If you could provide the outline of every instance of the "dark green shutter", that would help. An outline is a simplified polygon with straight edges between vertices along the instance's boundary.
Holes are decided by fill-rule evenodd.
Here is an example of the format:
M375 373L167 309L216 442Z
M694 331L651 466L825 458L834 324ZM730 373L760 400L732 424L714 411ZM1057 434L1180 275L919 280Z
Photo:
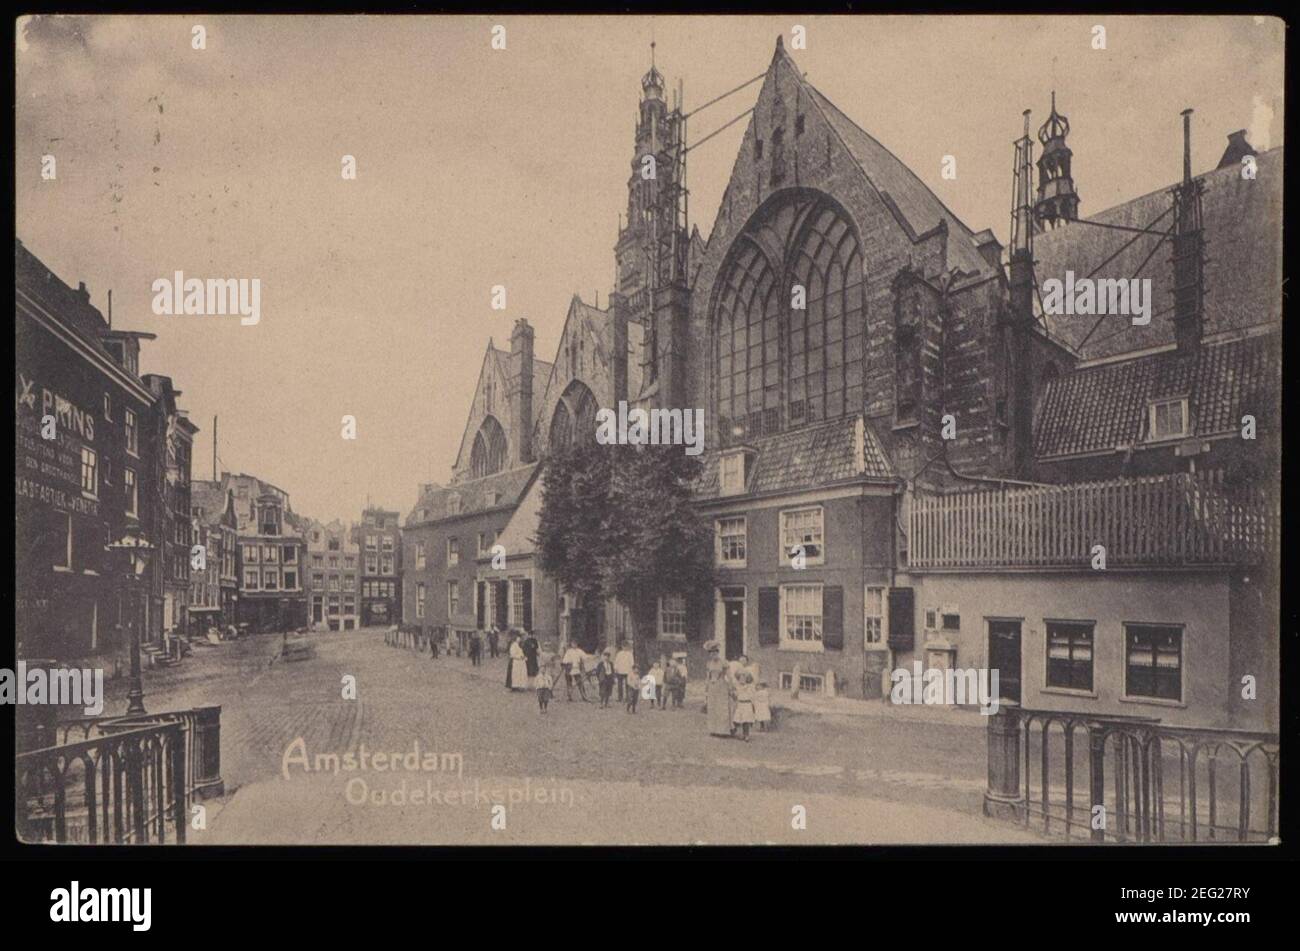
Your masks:
M891 587L888 592L888 607L889 621L888 644L890 649L898 651L909 651L913 649L914 641L914 589L910 587Z
M521 582L522 586L523 614L523 625L524 629L531 632L533 627L532 584L531 579L525 579Z
M843 588L839 586L824 586L822 594L823 603L822 620L823 646L829 650L843 650Z
M780 597L779 588L759 588L758 597L759 627L759 644L764 645L770 645L779 643L780 611Z
M508 609L509 587L506 581L491 582L494 586L493 594L495 621L497 626L503 629L508 628Z

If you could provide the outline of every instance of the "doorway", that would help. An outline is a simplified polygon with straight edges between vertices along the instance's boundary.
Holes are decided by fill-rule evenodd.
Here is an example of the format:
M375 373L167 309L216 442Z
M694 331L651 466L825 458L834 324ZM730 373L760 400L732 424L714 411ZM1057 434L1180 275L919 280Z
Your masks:
M1021 620L988 620L988 667L999 672L999 698L1021 703Z
M726 660L737 660L745 651L744 641L745 623L745 587L726 587L721 589L724 624L724 651Z

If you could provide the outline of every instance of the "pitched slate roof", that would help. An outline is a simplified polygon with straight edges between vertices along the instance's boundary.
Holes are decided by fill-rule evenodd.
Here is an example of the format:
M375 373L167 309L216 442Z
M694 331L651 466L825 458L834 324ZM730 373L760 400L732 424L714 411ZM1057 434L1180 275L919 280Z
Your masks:
M1273 408L1280 379L1281 334L1274 332L1214 343L1205 341L1192 358L1172 350L1123 361L1082 368L1057 378L1046 389L1036 424L1035 447L1038 457L1094 452L1144 442L1150 400L1187 396L1192 435L1204 437L1237 429L1244 414L1259 416Z
M871 427L859 416L848 416L795 430L751 440L747 445L756 453L749 475L746 494L761 494L809 489L857 478L892 479L894 474L881 444ZM712 452L705 457L703 470L694 490L697 497L708 498L717 496L719 491L719 452Z
M223 487L221 483L202 480L192 480L190 484L191 490L191 509L199 509L202 513L202 520L205 524L216 525L220 523L226 511L230 491Z
M1197 177L1204 183L1203 206L1205 257L1204 336L1281 321L1283 150L1279 147L1257 155L1257 178L1243 180L1239 166L1224 167ZM1072 222L1034 237L1035 279L1040 288L1047 279L1064 280L1067 269L1084 278L1105 263L1097 278L1151 278L1152 320L1145 326L1135 326L1124 316L1050 316L1046 318L1051 333L1076 351L1100 318L1102 323L1082 347L1081 358L1095 359L1172 343L1172 250L1168 241L1151 254L1160 238ZM1172 203L1169 189L1159 190L1084 219L1136 228L1151 227L1167 232L1172 226ZM1150 254L1151 258L1139 274L1137 269Z
M877 190L913 240L944 222L948 229L948 264L965 272L982 275L990 275L994 270L977 250L974 234L922 181L909 167L841 111L812 85L804 81L803 85L872 185Z
M535 463L448 486L427 486L405 521L405 528L441 521L451 518L458 518L489 510L516 505L539 464ZM458 511L449 512L448 501L453 494L459 497Z

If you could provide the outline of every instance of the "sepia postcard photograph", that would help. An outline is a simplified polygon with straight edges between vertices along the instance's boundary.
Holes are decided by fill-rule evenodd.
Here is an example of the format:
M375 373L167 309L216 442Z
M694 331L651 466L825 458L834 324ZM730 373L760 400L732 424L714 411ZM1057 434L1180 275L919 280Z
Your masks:
M13 837L19 854L152 845L158 854L241 846L597 847L1106 847L1217 846L1259 854L1280 843L1283 205L1286 22L1268 15L579 15L33 14L15 18L15 649L0 681L15 740ZM74 921L97 901L73 880L50 918Z

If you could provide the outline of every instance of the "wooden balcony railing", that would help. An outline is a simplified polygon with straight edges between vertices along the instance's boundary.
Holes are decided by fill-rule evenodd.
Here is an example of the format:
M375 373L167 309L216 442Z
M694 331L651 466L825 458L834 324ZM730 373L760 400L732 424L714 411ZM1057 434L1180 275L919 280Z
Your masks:
M1105 548L1106 567L1249 564L1278 557L1280 511L1262 487L1227 487L1221 470L1048 486L969 490L950 494L913 493L908 503L907 518L909 567L916 569L1025 568L1089 568L1097 544Z

